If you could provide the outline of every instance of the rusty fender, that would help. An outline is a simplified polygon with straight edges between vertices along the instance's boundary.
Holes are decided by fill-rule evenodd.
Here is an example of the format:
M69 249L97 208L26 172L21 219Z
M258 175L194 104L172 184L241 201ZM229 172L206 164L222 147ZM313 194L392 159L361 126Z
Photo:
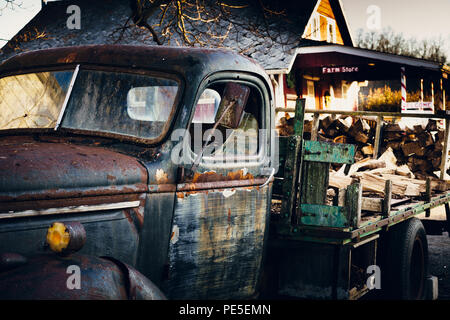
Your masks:
M136 270L128 265L115 259L106 257L100 258L77 254L65 256L50 254L35 256L29 259L24 258L16 254L1 254L0 259L0 270L4 270L0 275L0 299L4 300L15 299L27 300L38 299L89 300L93 299L122 300L126 299L139 300L160 300L165 298L161 291L149 280ZM74 266L79 267L80 283L79 288L74 288L69 285L71 273L69 267Z

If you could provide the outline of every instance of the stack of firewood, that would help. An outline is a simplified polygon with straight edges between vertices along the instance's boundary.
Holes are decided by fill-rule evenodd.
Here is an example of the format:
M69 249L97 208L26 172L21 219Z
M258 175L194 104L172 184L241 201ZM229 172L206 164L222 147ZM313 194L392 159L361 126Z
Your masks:
M413 128L406 127L402 128L399 124L384 123L381 134L380 149L380 154L391 148L394 155L399 166L406 164L409 170L414 173L415 177L424 180L435 172L439 170L442 154L444 135L443 130L438 130L436 121L430 119L426 126L418 125L414 125ZM317 136L317 140L341 143L347 143L356 145L355 162L358 162L362 160L373 156L374 151L376 122L359 118L353 118L349 116L337 117L327 116L319 121ZM293 134L294 118L290 118L287 113L286 116L280 119L280 123L277 128L281 136L288 136ZM313 121L305 120L304 125L304 139L310 139L313 125Z
M358 181L362 184L364 196L384 196L385 186L387 180L392 181L392 193L394 198L413 197L421 196L426 190L426 181L415 175L406 164L400 165L391 148L388 148L379 159L373 159L367 158L357 162L347 167L343 167L337 171L331 170L329 182L330 187L338 189L344 189L353 182ZM442 192L448 190L449 186L448 183L430 175L428 177L431 181L430 187L433 192Z
M355 160L358 161L373 154L374 137L375 131L368 125L367 121L360 119L354 121L352 117L334 118L329 116L319 120L317 140L331 142L356 144L356 149ZM293 134L293 130L294 118L289 117L288 113L286 116L280 119L280 122L277 128L281 136L288 136ZM304 139L310 139L313 125L313 121L305 120L304 125Z
M397 124L387 124L384 126L383 135L382 151L391 147L395 155L400 163L405 163L417 177L422 178L439 170L441 161L444 137L444 131L438 130L436 121L430 119L428 123L425 127L421 125L415 125L412 129L407 127L403 129Z

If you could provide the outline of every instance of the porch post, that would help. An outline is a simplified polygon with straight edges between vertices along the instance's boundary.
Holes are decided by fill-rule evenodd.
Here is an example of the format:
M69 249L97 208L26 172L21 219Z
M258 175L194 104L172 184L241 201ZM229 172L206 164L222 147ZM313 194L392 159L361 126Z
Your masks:
M424 96L423 83L423 79L421 79L420 82L421 86L420 97L420 102L423 103L424 101Z
M435 109L434 104L435 101L434 96L434 83L432 79L431 83L431 87L432 103L434 109Z
M449 148L448 142L450 133L450 123L449 119L445 119L445 128L444 147L442 151L440 169L440 179L444 181L445 177L447 167L447 163ZM446 103L445 91L445 87L446 86L442 86L443 109L443 110L447 110ZM441 78L441 84L443 85L443 82Z
M401 105L401 110L402 112L406 110L406 101L407 97L406 84L406 76L405 67L401 67L401 94L402 98Z

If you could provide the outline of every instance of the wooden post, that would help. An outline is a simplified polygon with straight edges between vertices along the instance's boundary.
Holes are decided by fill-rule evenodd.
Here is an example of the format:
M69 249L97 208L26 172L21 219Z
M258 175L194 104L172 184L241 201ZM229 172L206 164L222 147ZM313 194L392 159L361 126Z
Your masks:
M428 177L426 180L426 191L425 198L426 202L430 202L432 197L431 179ZM426 209L426 213L425 215L426 217L430 217L431 210L430 209Z
M435 82L431 81L431 87L432 103L432 104L435 109L434 104L435 101L434 96L434 83Z
M447 225L447 229L448 235L450 238L450 204L448 203L446 203L445 206L446 213Z
M446 110L446 103L445 98L446 100L445 94L444 79L441 78L440 84L441 92L441 96L440 94L442 101L442 110Z
M350 224L353 228L358 228L360 224L361 219L362 197L362 187L360 183L354 183L347 187L345 199L345 205L348 212L348 216L347 217Z
M383 126L383 117L378 115L377 120L376 128L375 141L373 153L373 159L377 159L378 157L380 143L382 126Z
M391 205L392 193L392 181L390 180L386 180L385 187L385 193L382 205L383 212L383 217L387 218L388 217L390 216Z
M295 114L294 135L288 138L285 166L282 189L285 199L282 203L282 208L281 212L283 216L282 217L287 224L291 224L293 218L292 217L296 205L298 194L298 181L300 180L301 170L302 153L303 131L304 121L305 99L297 99Z
M319 118L319 114L317 113L315 113L313 117L313 122L311 132L311 141L316 141L318 137L319 123L320 123Z
M447 161L449 148L448 144L449 136L449 126L450 124L448 119L445 119L445 130L444 143L444 147L442 151L441 161L440 168L440 179L443 180L445 179L445 175L447 167Z
M305 100L306 99L300 98L298 98L296 104L295 116L294 131L294 135L299 136L303 139L304 125L305 105L306 105Z
M443 82L441 77L438 87L437 85L436 88L436 92L434 95L434 100L436 104L434 107L435 107L435 110L444 110L443 105L443 99L442 101L443 95Z

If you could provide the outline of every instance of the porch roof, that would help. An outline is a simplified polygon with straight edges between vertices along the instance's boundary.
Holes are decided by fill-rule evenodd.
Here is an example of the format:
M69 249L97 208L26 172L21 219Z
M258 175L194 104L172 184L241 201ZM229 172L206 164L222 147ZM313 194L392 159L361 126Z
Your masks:
M327 45L305 46L296 48L288 67L286 69L268 70L268 73L289 73L293 68L297 69L300 68L319 69L323 67L344 66L359 66L366 70L377 70L373 67L382 66L383 73L392 72L394 67L396 75L399 72L397 67L404 66L409 72L416 73L428 73L426 74L441 72L446 73L450 73L450 68L437 62L421 59L371 50L340 45L326 44Z

